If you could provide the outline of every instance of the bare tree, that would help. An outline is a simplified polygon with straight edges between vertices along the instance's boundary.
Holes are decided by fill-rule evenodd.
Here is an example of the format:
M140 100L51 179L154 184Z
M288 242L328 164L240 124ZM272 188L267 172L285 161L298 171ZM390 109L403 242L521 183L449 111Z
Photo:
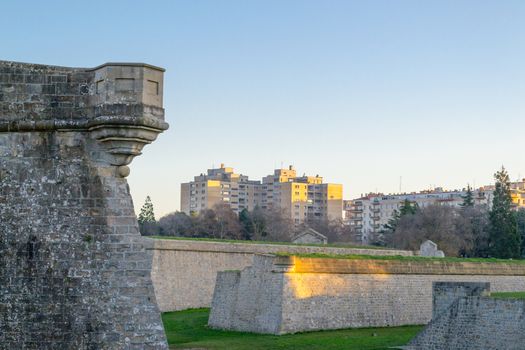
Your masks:
M200 211L196 216L192 218L193 225L192 226L192 237L215 237L216 227L216 214L214 210L210 209L205 209Z
M285 216L280 210L276 209L270 209L263 212L264 217L266 222L264 231L260 232L261 236L254 238L257 239L269 241L275 241L290 242L294 234L294 227L291 219Z
M412 214L405 215L399 218L395 230L390 236L390 245L402 249L406 249L417 250L422 242L427 239L434 241L448 256L459 256L466 248L472 240L468 230L457 231L457 219L458 213L454 208L447 206L433 205L421 209Z
M465 207L458 211L458 215L456 223L456 229L458 234L464 238L465 242L464 248L460 253L460 255L468 257L489 257L489 216L487 206L472 206L470 207Z
M222 239L226 238L235 239L241 239L242 235L241 231L242 227L239 221L236 213L231 209L229 205L225 204L219 204L214 207L215 217L215 221L216 225L215 230L213 230L215 238L219 238Z
M309 227L313 229L326 236L329 243L348 243L357 244L356 237L356 233L354 229L350 226L344 224L342 219L337 219L333 220L327 219L313 219L308 221L299 227L297 231L301 231Z
M182 212L173 212L159 219L158 224L160 228L160 234L170 236L184 236L188 237L193 235L193 222L191 217L186 214Z

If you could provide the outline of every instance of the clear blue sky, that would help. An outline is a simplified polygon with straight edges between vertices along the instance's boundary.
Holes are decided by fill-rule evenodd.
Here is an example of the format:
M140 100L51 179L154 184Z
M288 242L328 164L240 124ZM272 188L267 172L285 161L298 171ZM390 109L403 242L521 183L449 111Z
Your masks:
M0 59L71 66L92 67L107 61L141 61L165 67L165 100L166 116L171 128L134 160L129 180L136 207L140 207L148 193L152 197L158 216L179 208L179 184L221 162L255 178L268 174L281 164L294 164L300 173L321 174L328 182L344 183L346 199L371 191L396 192L402 175L404 191L420 190L435 185L451 189L464 187L467 183L480 185L492 182L492 174L503 164L509 169L512 180L525 175L525 1L451 1L333 0L325 1L257 0L115 1L35 1L2 1L1 14Z

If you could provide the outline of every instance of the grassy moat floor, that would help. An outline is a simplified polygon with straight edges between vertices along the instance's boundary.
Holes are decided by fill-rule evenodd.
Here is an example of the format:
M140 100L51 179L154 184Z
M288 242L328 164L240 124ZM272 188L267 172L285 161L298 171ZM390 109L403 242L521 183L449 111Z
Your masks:
M385 350L392 346L404 345L421 330L424 326L410 326L386 328L374 328L352 329L314 332L277 336L248 333L212 330L207 327L209 309L193 309L183 311L164 313L162 317L168 340L171 349L243 350L268 350L272 349L317 350Z
M525 292L494 292L490 294L491 297L499 299L525 299Z

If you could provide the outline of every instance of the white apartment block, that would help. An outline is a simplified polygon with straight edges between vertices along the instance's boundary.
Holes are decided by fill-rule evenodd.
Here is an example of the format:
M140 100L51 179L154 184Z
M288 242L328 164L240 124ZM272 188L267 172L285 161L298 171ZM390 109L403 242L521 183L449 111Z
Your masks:
M371 235L382 231L393 216L395 211L399 211L405 200L415 203L421 208L436 204L457 207L463 203L463 198L466 194L466 190L445 191L441 188L435 188L434 190L418 192L417 193L389 194L388 195L372 193L357 199L344 201L345 222L355 229L356 235L364 244L369 243L369 239ZM479 205L483 204L488 205L492 202L492 194L493 188L483 187L473 191L473 195L475 204Z
M221 163L221 167L217 169L208 169L207 174L202 174L194 177L194 181L181 184L181 211L188 214L197 213L205 209L210 209L221 203L228 204L233 211L237 213L241 212L243 209L252 210L259 204L261 185L259 181L255 181L249 180L248 176L234 173L233 168L225 167Z

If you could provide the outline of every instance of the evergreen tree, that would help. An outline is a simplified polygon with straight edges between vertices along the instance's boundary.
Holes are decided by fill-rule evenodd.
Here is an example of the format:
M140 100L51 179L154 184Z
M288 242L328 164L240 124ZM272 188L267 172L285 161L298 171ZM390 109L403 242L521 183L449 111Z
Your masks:
M515 213L511 209L512 200L511 197L509 176L504 167L494 175L496 182L493 197L492 207L489 214L489 251L491 256L499 258L516 258L520 257L521 243L521 238L518 232Z
M519 235L520 235L522 243L521 251L522 257L525 256L525 209L521 209L516 212L517 230Z
M147 196L144 204L141 209L141 211L138 217L138 220L139 224L151 223L155 223L156 221L154 213L154 209L153 206L150 196Z
M403 215L415 214L418 210L419 208L417 203L415 202L411 202L407 199L405 199L400 209L400 217L405 216Z
M407 215L413 215L418 212L419 208L416 202L411 202L407 199L405 199L402 204L399 210L394 210L392 216L389 220L387 224L384 225L384 228L379 231L379 233L372 237L372 245L385 246L392 241L392 237L395 232L399 222L401 218Z
M267 215L269 214L262 210L260 207L256 206L250 213L247 209L243 209L239 214L239 221L242 226L243 238L247 240L260 240L264 239L267 233L266 231L267 223Z
M385 226L385 229L392 232L396 230L397 224L402 217L406 215L415 214L418 210L419 208L416 202L411 202L407 199L405 199L402 204L399 210L395 210L394 209L392 217Z
M251 239L253 235L253 231L252 220L250 213L245 207L239 214L239 221L242 227L242 231L243 239L247 240Z
M467 190L465 196L461 197L463 198L463 202L464 203L460 204L462 208L469 207L473 207L474 205L473 193L471 188L469 184L467 187Z

